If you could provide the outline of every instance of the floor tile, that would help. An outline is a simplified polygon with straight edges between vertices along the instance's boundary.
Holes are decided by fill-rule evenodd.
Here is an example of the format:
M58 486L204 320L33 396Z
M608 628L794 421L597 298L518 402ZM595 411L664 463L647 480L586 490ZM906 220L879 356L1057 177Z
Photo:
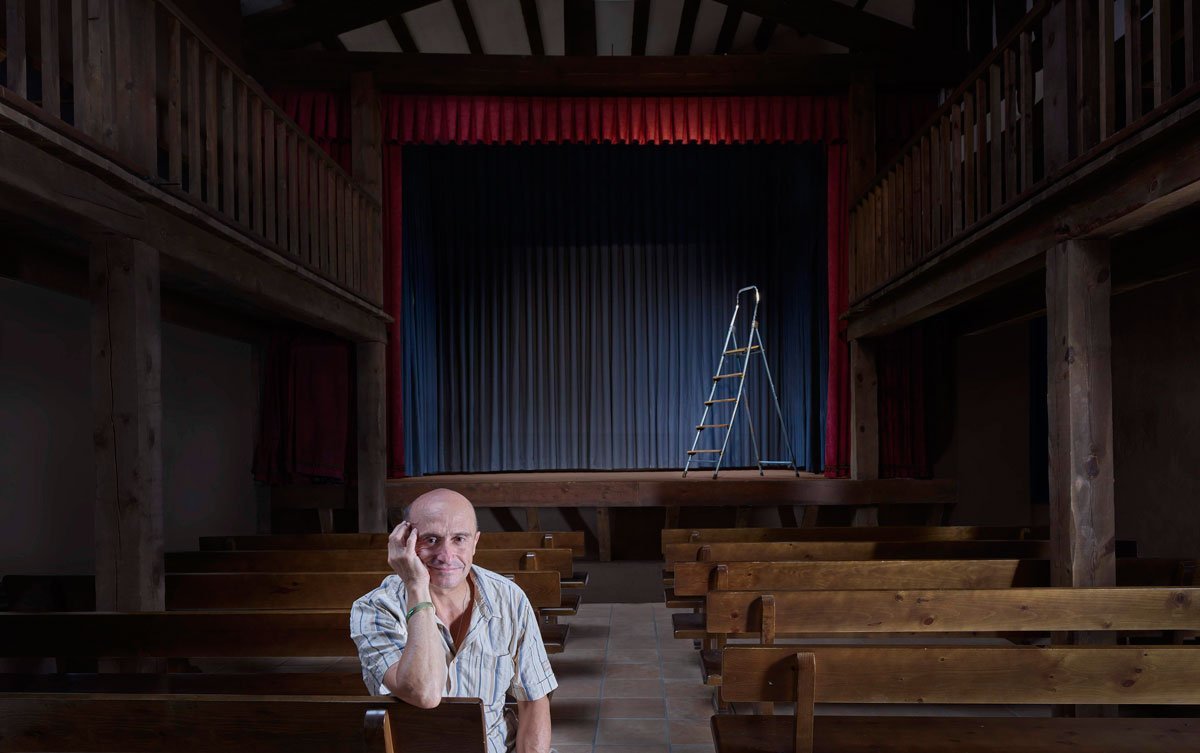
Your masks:
M657 664L659 661L659 654L657 650L653 648L610 648L607 652L607 661L609 664L628 663L652 663Z
M712 744L712 737L709 720L702 720L679 719L669 721L669 739L672 745L679 744Z
M662 720L616 719L602 719L599 722L596 740L596 745L665 745L667 741L667 731L666 722Z
M676 697L667 699L667 713L670 720L678 719L709 720L716 713L711 697Z
M631 663L627 664L615 663L606 666L604 674L606 680L630 679L653 680L661 680L661 672L658 663Z
M711 743L704 745L678 745L672 744L670 747L670 753L714 753L715 750L714 745Z
M599 746L594 749L595 753L669 753L669 748L665 745L635 745L633 746Z
M561 744L555 741L553 749L559 753L593 753L593 746L589 744Z
M551 702L551 713L552 723L562 720L571 719L595 719L599 717L600 703L599 698L581 698L561 697L556 693Z
M656 679L649 680L643 679L622 679L620 680L605 680L602 689L602 698L630 698L663 697L663 686L660 680Z
M654 698L606 698L601 701L600 712L600 718L647 719L665 719L665 703L662 697Z
M594 744L597 725L596 720L582 720L568 719L556 721L552 720L552 745L557 746L558 743L569 744Z
M601 677L574 678L568 677L559 679L559 686L554 692L554 699L565 698L599 698L601 688Z
M698 681L682 680L664 680L664 685L667 698L681 698L685 697L698 698L711 698L714 689L704 685Z

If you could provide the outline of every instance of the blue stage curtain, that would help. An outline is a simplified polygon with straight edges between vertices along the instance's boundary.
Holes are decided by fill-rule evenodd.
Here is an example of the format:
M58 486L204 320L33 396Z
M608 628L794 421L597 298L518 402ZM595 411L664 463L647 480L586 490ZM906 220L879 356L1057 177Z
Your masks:
M711 385L738 288L756 284L762 292L760 326L796 458L801 467L820 471L823 451L827 338L824 148L818 145L530 145L512 146L424 145L403 147L403 381L408 473L597 469L680 469L683 465ZM754 427L765 459L787 458L760 363L753 363L747 387ZM746 414L740 414L724 467L750 467L753 458ZM720 423L730 409L719 407L708 423ZM706 429L707 448L721 433Z

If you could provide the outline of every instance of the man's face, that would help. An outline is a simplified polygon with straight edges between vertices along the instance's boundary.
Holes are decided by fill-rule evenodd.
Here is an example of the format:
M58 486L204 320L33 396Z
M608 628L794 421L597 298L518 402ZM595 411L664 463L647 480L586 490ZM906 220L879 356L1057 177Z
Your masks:
M429 570L431 588L446 591L455 589L469 573L479 536L474 512L468 503L443 502L439 501L421 505L411 513L411 522L417 531L416 554Z

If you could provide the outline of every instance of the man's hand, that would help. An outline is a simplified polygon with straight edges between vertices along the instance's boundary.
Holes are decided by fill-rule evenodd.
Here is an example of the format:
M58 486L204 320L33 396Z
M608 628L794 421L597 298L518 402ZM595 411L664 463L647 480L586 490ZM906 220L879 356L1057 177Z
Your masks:
M427 590L430 580L428 569L416 554L416 543L419 533L409 522L401 522L390 535L388 542L388 564L403 581L408 589L416 589Z

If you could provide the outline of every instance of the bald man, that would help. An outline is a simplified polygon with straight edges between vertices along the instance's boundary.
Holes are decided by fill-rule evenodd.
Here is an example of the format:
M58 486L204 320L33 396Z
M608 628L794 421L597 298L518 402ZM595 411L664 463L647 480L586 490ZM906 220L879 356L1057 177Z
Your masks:
M507 578L471 564L480 534L474 509L467 497L445 488L422 494L405 510L404 519L389 536L387 561L396 574L388 576L379 587L356 601L351 612L351 633L358 649L364 680L371 694L390 694L421 708L435 708L443 697L479 697L484 703L489 753L545 753L550 750L551 726L548 694L558 686L542 643L537 617L523 591ZM505 714L506 691L517 699L517 719Z

